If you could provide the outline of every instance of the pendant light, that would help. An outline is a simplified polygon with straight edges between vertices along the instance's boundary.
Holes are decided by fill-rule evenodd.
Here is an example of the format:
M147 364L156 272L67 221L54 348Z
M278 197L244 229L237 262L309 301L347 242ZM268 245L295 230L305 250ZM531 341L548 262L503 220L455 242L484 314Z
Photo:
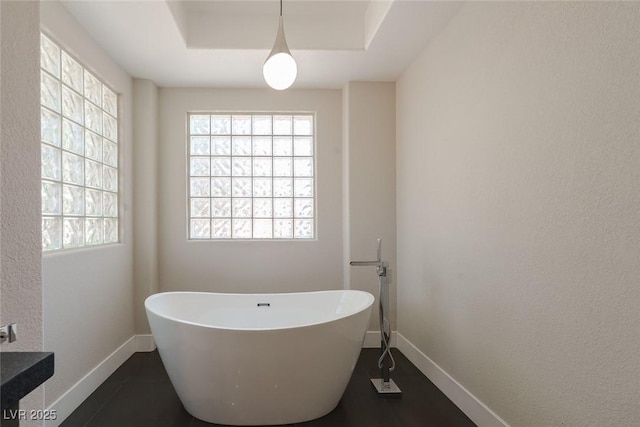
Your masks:
M263 66L263 75L265 80L269 86L277 90L283 90L289 88L295 81L297 74L297 65L288 48L285 38L283 26L282 7L282 0L280 0L280 8L279 25L277 34L273 49L267 58Z

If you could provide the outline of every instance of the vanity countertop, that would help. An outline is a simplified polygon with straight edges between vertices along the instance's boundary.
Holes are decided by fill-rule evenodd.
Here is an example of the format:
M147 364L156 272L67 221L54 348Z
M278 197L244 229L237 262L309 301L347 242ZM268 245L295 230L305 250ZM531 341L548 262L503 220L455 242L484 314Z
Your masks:
M1 385L0 394L0 410L8 409L52 376L54 372L54 353L50 352L0 352L0 381Z

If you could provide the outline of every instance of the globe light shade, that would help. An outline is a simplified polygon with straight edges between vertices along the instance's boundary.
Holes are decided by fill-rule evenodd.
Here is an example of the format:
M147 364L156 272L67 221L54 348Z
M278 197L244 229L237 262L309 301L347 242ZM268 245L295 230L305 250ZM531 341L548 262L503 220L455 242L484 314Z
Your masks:
M263 75L265 80L269 86L277 90L283 90L289 88L294 82L297 76L297 65L288 48L284 33L282 14L279 18L279 24L276 39L272 50L266 60L263 66Z
M297 66L293 57L288 52L280 52L268 57L263 66L263 75L267 84L274 89L279 90L283 90L289 88L294 82L297 76Z

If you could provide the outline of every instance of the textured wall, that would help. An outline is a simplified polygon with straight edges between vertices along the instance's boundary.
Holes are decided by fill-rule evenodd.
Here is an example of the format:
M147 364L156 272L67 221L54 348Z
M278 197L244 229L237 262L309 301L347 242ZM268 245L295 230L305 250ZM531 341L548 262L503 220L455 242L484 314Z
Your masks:
M465 5L448 26L403 75L397 86L398 170L398 330L501 417L514 426L640 426L640 375L640 226L640 3L543 2L491 3L472 2Z
M135 315L135 334L151 334L144 308L144 301L149 295L158 292L158 273L157 242L158 230L157 222L158 214L158 174L157 170L158 152L158 87L150 80L134 79L134 108L133 119L134 123L133 136L135 142L134 151L134 190L135 196L134 229L135 236L134 241Z
M121 244L43 254L42 271L44 302L44 348L56 352L56 375L47 383L45 400L48 407L134 334L133 237L132 195L133 191L132 108L132 80L121 67L108 56L58 1L40 2L42 27L48 34L119 93L119 138L120 172L119 191Z
M395 303L396 297L396 282L395 278L396 262L395 170L395 84L387 82L350 82L344 89L344 108L346 133L344 141L346 163L344 167L345 183L345 219L346 231L345 264L348 272L345 276L346 286L352 289L364 290L378 296L378 278L375 267L352 267L347 264L352 260L375 260L377 238L382 238L382 257L389 265L387 280L389 292L390 310L387 314L392 326L392 331L396 329ZM378 309L373 309L369 330L379 330L379 320Z
M39 11L37 2L0 2L0 117L0 324L18 322L18 340L13 343L4 342L1 347L1 351L41 351L43 346L41 262L40 207L40 145L39 111L40 89L39 60ZM21 409L43 409L42 387L21 401ZM36 421L23 423L25 425L39 425Z
M336 90L291 90L279 93L270 90L170 89L160 88L159 93L159 114L158 213L158 245L159 287L161 291L184 290L251 293L256 292L284 292L341 289L343 284L341 170L341 92ZM186 114L190 111L213 111L316 111L317 241L187 241L187 225Z

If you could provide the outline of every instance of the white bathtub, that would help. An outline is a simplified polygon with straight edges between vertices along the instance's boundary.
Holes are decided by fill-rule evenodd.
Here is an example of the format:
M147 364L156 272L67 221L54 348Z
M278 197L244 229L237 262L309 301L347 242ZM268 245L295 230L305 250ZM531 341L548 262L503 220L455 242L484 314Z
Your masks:
M361 349L374 297L367 292L347 290L284 294L230 294L187 292L171 292L155 294L146 299L145 306L154 339L170 379L185 409L195 417L208 422L231 425L255 425L296 423L318 418L332 411L338 404L350 379Z

